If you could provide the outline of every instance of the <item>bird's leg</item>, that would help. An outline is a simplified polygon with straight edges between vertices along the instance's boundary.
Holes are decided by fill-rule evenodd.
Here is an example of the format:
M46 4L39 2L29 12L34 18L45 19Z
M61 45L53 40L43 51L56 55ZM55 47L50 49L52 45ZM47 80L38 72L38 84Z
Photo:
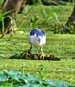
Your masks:
M32 45L32 43L30 47L29 53L31 53Z
M39 57L42 58L44 59L44 54L42 48L44 47L42 46L41 45L40 50L42 53L43 54Z

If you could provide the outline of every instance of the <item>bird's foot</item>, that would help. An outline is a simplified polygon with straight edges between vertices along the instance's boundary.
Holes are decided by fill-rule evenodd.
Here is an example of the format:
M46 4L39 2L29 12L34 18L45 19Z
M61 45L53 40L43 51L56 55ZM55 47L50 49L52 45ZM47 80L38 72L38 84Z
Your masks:
M40 55L40 59L43 59L43 61L45 56L46 55L42 54Z

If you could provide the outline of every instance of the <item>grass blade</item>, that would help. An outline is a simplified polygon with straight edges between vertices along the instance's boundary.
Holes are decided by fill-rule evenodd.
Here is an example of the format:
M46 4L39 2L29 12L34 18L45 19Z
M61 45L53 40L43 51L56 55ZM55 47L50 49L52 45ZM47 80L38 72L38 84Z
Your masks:
M4 1L5 0L0 0L0 8L1 8Z
M45 78L45 76L44 76L46 73L46 71L48 63L47 62L44 68L42 74L44 80Z
M13 12L15 10L9 10L11 11L7 11L3 13L3 17L9 13Z

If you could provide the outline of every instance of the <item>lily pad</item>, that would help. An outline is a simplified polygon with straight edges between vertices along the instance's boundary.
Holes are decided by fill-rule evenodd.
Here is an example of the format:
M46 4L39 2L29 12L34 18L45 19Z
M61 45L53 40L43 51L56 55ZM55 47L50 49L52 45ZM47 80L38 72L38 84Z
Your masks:
M7 81L7 76L5 75L1 72L0 73L0 82L4 82Z

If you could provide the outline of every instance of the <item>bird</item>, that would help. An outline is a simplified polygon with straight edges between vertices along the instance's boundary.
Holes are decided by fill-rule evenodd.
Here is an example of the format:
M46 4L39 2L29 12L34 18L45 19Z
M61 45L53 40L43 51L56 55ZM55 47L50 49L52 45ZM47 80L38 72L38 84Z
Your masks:
M32 29L29 34L28 39L30 44L31 44L29 52L31 52L32 46L33 45L35 47L40 48L40 50L42 54L40 57L41 59L43 57L44 59L44 54L42 48L43 48L43 44L44 46L46 42L46 36L44 31L40 29L36 28L34 29Z

